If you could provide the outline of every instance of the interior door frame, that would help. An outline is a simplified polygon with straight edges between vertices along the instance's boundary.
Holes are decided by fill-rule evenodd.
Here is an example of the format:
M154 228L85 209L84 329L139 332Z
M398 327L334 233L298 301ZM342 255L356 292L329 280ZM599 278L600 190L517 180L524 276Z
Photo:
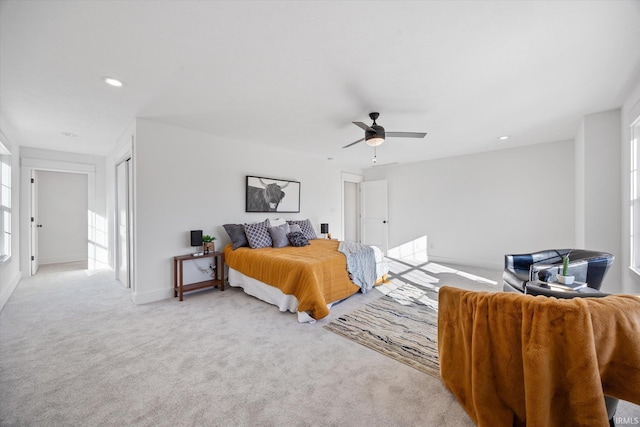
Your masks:
M342 217L341 226L341 236L343 239L346 234L345 226L346 222L345 195L345 182L356 183L357 187L357 192L358 196L357 205L359 210L361 202L360 197L360 184L364 181L364 177L359 175L343 172L341 174L341 219ZM358 240L362 239L361 238L360 227L361 229L361 212L359 212L357 216L357 224L356 222Z
M31 178L35 171L41 170L45 171L87 174L87 191L88 227L87 232L88 270L96 269L96 222L95 165L30 158L21 158L21 172L20 185L21 191L27 190L20 199L20 263L23 274L28 273L27 277L31 277L31 257L34 250L32 240L31 213L31 194L32 190L31 183Z
M134 290L133 271L133 170L133 159L130 153L128 153L115 163L115 212L114 225L115 231L114 235L115 241L115 269L116 279L122 283L128 288ZM120 278L121 243L120 240L120 215L119 196L118 167L127 161L128 163L125 170L126 174L126 186L127 190L126 201L127 222L126 227L126 245L127 249L126 260L127 267L126 268L126 284Z
M30 208L29 216L30 216L29 222L30 234L30 246L31 244L29 268L30 275L36 275L39 268L39 229L38 191L38 187L39 177L36 169L31 169L29 186Z

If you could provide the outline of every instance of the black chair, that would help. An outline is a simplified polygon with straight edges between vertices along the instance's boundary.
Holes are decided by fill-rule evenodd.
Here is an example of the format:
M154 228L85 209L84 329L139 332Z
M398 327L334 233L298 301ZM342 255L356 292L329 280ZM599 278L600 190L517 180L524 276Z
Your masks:
M580 249L552 249L526 254L505 254L505 267L503 273L503 291L525 293L526 284L531 281L535 282L539 280L547 282L554 282L562 267L563 258L568 255L570 260L569 267L569 273L574 276L577 282L586 282L589 288L599 290L602 285L603 278L614 260L614 256L610 253Z

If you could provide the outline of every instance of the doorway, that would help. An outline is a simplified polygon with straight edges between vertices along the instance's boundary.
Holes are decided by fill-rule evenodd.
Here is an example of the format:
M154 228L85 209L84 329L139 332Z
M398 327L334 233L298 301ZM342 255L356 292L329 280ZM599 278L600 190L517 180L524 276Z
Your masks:
M32 192L36 201L32 205L34 223L33 228L34 242L34 250L37 261L33 275L37 272L38 266L61 264L73 265L77 269L86 269L88 258L87 250L88 234L88 179L86 174L39 170L33 170Z
M360 184L363 180L362 176L345 173L342 173L342 240L356 242L361 242L360 221Z
M46 172L66 173L81 176L82 186L85 190L76 190L84 193L74 195L83 201L84 232L82 232L84 257L82 262L86 262L86 268L92 270L96 268L97 258L102 252L102 244L98 243L104 240L100 230L104 228L97 219L95 208L95 165L22 157L21 162L21 172L20 185L24 192L26 197L21 197L20 204L20 255L21 265L26 266L23 270L23 274L30 276L38 272L39 266L40 249L39 238L40 230L48 226L39 218L42 211L38 205L41 191L39 188L42 180L39 176ZM48 261L63 261L70 258L64 258L53 256ZM65 191L63 187L59 191ZM105 262L99 261L101 265ZM43 227L38 227L39 223Z
M115 265L116 279L122 283L126 288L132 288L132 250L132 214L133 200L132 177L132 164L131 157L127 156L120 162L116 166L116 213L115 218L116 236L116 261Z

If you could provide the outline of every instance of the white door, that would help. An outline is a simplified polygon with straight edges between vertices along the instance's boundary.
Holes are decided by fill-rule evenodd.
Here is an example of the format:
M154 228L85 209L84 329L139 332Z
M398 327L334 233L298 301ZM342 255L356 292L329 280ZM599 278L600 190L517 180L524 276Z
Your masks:
M127 288L131 287L130 276L130 265L129 261L130 255L130 241L129 237L130 229L129 215L130 209L130 195L129 186L131 161L127 159L116 166L116 201L117 205L116 210L117 213L116 218L117 239L116 248L116 278Z
M30 225L31 229L30 231L31 237L31 275L35 275L37 272L39 267L38 260L38 233L41 226L38 221L38 188L37 171L32 169L31 174L31 189L30 193L31 199Z
M361 183L362 243L380 248L386 256L388 246L388 237L387 180L378 180L376 181L366 181Z

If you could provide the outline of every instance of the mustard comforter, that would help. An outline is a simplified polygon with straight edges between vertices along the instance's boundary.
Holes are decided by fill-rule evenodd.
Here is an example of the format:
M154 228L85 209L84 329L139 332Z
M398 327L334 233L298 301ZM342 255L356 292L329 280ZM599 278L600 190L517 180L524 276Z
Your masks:
M341 300L358 292L360 288L351 281L346 266L346 257L337 250L339 244L337 240L318 239L309 241L310 245L302 247L266 248L254 249L243 247L233 250L231 243L224 248L225 260L227 265L243 274L280 289L284 294L296 296L298 302L298 311L310 312L313 319L320 319L327 316L329 312L326 304Z

